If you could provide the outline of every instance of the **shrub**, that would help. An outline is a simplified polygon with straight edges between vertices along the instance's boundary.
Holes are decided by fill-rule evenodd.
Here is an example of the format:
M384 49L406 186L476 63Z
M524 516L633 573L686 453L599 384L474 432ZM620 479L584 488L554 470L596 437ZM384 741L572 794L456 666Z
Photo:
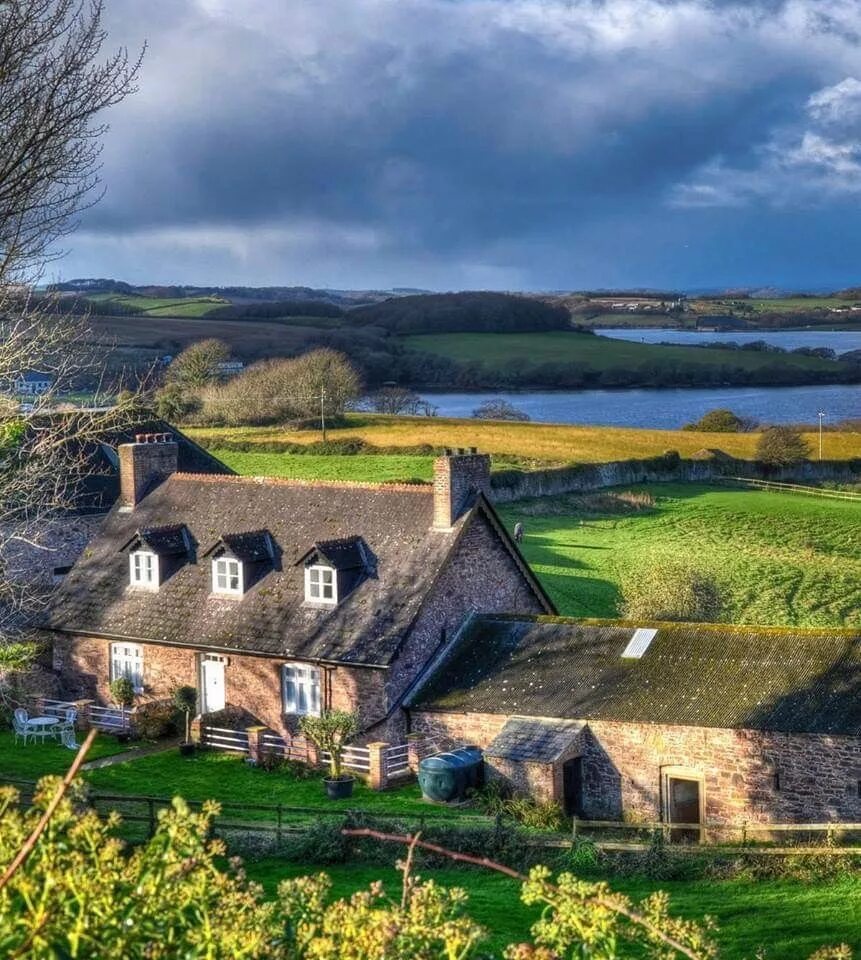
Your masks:
M745 427L746 421L729 409L719 408L707 412L698 420L687 424L681 429L689 431L716 432L721 433L734 433L742 431Z
M529 415L503 399L485 400L472 412L471 416L476 419L511 421L531 421Z
M191 741L191 718L196 709L198 700L198 694L196 688L188 685L184 685L176 688L173 694L174 704L179 711L184 714L185 726L185 742Z
M172 702L166 701L150 701L138 707L134 719L135 728L138 735L147 740L157 740L176 733L179 725L176 708Z
M802 461L808 458L810 454L810 448L806 440L796 429L786 426L772 426L763 431L757 443L756 452L756 458L768 466L775 467L788 466Z
M301 718L300 725L303 734L315 744L319 750L330 754L330 775L333 780L343 779L342 766L343 750L346 745L358 732L358 718L355 713L337 710L324 711L320 716L305 715Z
M622 611L624 618L631 620L714 621L719 619L724 606L718 586L710 577L682 562L667 560L655 564L650 568L633 570L626 575L622 583L623 606Z

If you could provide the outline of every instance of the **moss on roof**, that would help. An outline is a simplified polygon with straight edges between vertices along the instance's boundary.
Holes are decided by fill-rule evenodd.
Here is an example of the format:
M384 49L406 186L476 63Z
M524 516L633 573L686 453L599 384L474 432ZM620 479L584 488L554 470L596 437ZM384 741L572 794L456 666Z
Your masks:
M497 714L803 732L861 734L861 634L849 629L819 630L722 625L585 620L551 617L487 616L475 618L462 634L454 651L412 699L413 708ZM641 659L620 657L636 628L653 626L658 631Z

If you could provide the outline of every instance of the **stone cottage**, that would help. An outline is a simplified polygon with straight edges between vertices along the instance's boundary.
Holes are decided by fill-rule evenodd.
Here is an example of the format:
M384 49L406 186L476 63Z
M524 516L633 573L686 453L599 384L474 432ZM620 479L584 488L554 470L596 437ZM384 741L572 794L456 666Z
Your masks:
M436 459L434 485L318 483L177 472L178 444L159 435L119 446L121 497L92 541L55 593L47 625L54 635L53 662L65 696L110 703L109 684L116 676L129 676L142 699L167 699L178 684L197 687L203 714L231 708L281 734L295 729L298 716L331 708L357 710L364 739L401 739L404 729L403 698L471 611L545 613L554 609L488 502L490 458L467 450Z
M410 729L453 744L474 743L484 748L489 772L528 793L562 802L569 814L592 819L633 819L691 824L707 822L861 822L861 632L854 630L808 630L677 623L634 624L531 616L484 615L470 618L433 670L407 697Z

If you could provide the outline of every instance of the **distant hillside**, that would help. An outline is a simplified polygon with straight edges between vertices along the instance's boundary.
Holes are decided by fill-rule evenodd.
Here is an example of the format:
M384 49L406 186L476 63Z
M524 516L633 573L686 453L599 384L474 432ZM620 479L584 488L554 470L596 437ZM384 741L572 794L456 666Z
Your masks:
M372 306L357 308L350 313L352 323L382 328L394 334L477 332L498 333L529 332L565 329L571 326L570 313L564 307L528 297L491 292L463 292L455 293L418 295L390 299Z

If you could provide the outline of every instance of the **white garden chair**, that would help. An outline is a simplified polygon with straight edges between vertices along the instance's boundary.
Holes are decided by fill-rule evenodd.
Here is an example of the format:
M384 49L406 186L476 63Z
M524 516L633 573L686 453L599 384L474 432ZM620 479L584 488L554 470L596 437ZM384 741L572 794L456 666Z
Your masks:
M13 715L13 721L14 739L17 744L19 737L23 738L25 745L31 732L27 725L28 714L26 710L22 708L15 708Z
M68 708L63 711L60 722L53 729L55 734L63 745L71 749L76 749L78 747L75 736L75 723L77 715L77 708Z

